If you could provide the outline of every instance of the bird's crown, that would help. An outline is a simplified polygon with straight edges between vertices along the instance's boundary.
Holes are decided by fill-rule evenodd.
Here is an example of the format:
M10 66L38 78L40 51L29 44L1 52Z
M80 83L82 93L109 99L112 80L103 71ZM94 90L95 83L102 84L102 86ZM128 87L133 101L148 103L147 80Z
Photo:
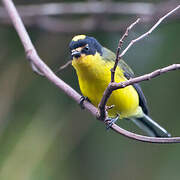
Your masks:
M69 45L69 47L70 51L71 51L80 47L84 47L84 46L88 45L89 49L86 54L93 54L93 55L97 52L101 54L102 56L102 47L101 45L95 38L84 35L76 35L76 37L75 35Z
M73 37L72 41L75 41L82 40L86 38L86 35L77 35Z

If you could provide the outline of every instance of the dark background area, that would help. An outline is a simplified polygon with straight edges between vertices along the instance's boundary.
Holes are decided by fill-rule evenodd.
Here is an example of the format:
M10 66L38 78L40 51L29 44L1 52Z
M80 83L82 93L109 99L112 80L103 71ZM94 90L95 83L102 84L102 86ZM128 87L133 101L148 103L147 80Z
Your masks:
M46 79L33 73L27 60L22 46L18 37L13 27L0 18L0 63L0 180L58 180L60 179L65 180L74 179L83 180L100 179L107 180L111 179L154 180L176 180L180 178L179 165L180 158L179 156L180 144L175 144L163 145L142 143L128 139L112 131L106 131L104 124L98 121L89 113L80 109L79 105ZM151 35L133 46L123 58L132 68L136 75L141 75L162 67L175 63L179 63L180 59L180 18L174 18L173 21L170 17L166 22L161 24ZM27 30L40 56L50 67L54 71L69 60L69 56L68 45L74 35L79 34L86 34L90 36L94 36L102 44L115 52L117 47L118 42L124 31L124 28L117 30L109 31L93 28L90 30L85 31L81 29L81 23L78 24L79 28L73 33L73 25L70 32L57 32L48 30L32 25L31 26L25 18L25 25L27 22ZM180 136L180 120L179 116L180 104L180 77L179 71L174 71L158 77L150 81L140 83L147 98L151 116L155 121L159 123L174 136ZM79 92L78 83L74 69L71 66L58 73L58 76L74 88ZM154 23L152 20L139 24L131 31L123 47L127 45L130 40L137 37L148 30ZM127 21L127 26L136 19L136 15L130 15L115 15L108 17L108 21L116 19L119 23ZM143 134L134 125L123 120L118 122L118 124L128 130ZM67 21L92 15L74 15L69 17L64 16L52 17L59 21ZM45 0L33 1L29 1L21 0L14 3L30 5L51 2ZM166 2L164 1L152 1L147 2L155 3ZM162 14L153 18L156 19L162 16ZM96 19L93 14L91 18ZM132 0L128 2L136 2Z

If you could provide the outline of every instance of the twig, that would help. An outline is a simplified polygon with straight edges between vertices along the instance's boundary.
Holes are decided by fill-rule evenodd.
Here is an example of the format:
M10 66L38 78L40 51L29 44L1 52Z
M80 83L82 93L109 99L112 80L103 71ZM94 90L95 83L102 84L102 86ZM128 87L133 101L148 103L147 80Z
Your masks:
M99 118L102 120L106 118L106 114L105 107L107 106L105 106L110 96L113 91L131 85L135 83L138 83L143 81L150 80L164 73L170 72L171 71L180 69L180 64L175 64L159 69L147 74L134 78L128 80L120 83L110 83L104 92L103 96L99 105L99 111L100 109Z
M120 59L119 55L120 53L121 48L124 40L128 35L129 31L140 21L140 18L139 18L127 28L124 34L120 40L119 39L118 47L116 53L116 57L115 61L114 66L111 70L111 82L114 82L115 73L118 63Z
M44 76L44 75L35 65L31 60L30 62L31 66L33 71L39 75ZM29 60L30 60L30 59L29 58Z
M177 69L179 69L175 67L179 65L171 65L169 68L169 66L165 68L157 70L149 74L152 74L150 75L145 75L135 78L133 78L127 81L119 83L119 84L113 82L110 82L110 83L106 89L103 94L103 96L99 104L99 118L102 120L106 118L106 113L107 115L105 108L107 102L111 94L114 90L122 88L132 84L140 82L144 80L148 80L149 79L157 76L163 73ZM178 6L166 14L161 18L160 18L154 26L148 31L142 35L140 36L136 39L132 40L125 50L119 55L119 59L121 59L133 44L144 38L148 35L154 30L155 30L162 21L170 15L180 8L180 5L178 5ZM117 63L116 61L114 66L118 66L115 64ZM114 76L112 72L111 74L112 76ZM111 77L111 81L112 81L112 79L113 77ZM176 69L171 69L174 68ZM165 69L165 72L164 70Z
M131 85L135 83L137 83L148 80L152 80L151 79L156 77L164 73L165 73L176 70L180 69L180 64L173 64L171 65L170 65L166 67L159 69L156 70L150 73L134 78L128 80L121 83L116 83L111 85L111 88L114 90L126 87L127 86Z
M165 15L161 18L160 18L156 24L148 31L142 35L135 39L130 42L130 43L125 49L119 56L119 58L122 58L132 45L140 40L144 38L150 34L153 32L151 31L154 31L159 25L162 21L172 14L177 10L180 8L180 5L178 5L178 6Z
M113 124L111 128L122 135L131 139L132 139L143 142L154 143L162 144L173 143L180 143L180 137L165 138L161 138L149 137L136 134L123 129L123 128L120 127L115 124Z
M68 67L72 62L72 60L69 61L63 65L59 67L57 71L56 72L56 73Z
M58 87L65 93L70 97L76 101L78 103L80 99L81 96L73 89L63 81L56 76L51 70L40 58L37 54L24 26L16 10L14 5L11 0L2 0L3 3L6 8L15 28L18 33L18 34L23 45L28 58L33 62L49 81L50 81ZM113 124L111 128L115 131L127 137L140 141L154 143L180 143L180 137L172 138L157 138L142 136L129 132L121 128L115 124ZM97 108L92 105L92 104L86 101L84 103L84 107L89 111L95 116L97 117Z

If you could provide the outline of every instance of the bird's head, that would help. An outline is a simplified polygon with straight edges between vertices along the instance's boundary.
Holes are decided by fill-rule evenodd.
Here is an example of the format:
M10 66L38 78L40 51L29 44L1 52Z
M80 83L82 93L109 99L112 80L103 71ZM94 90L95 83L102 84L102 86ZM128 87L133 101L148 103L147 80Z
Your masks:
M96 53L100 53L98 54L102 55L102 46L100 44L95 38L86 36L87 35L78 35L74 37L73 38L71 42L70 41L69 47L71 55L71 59L75 59L75 60L80 58L83 57L90 55L95 55Z

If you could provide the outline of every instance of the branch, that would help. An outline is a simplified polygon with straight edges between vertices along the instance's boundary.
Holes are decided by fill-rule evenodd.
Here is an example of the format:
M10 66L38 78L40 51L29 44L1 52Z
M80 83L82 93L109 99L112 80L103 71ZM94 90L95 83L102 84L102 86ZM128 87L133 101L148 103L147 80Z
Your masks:
M180 64L175 64L159 69L147 74L134 78L128 80L120 83L115 83L117 82L110 83L104 92L103 96L99 105L100 114L99 117L102 120L106 118L106 109L105 111L106 104L109 98L113 91L118 89L123 88L127 86L132 85L135 83L138 83L143 81L150 80L164 73L170 72L171 71L180 69Z
M151 80L151 79L156 77L164 73L165 73L176 70L180 69L180 64L173 64L171 65L170 65L166 67L159 69L156 70L150 73L134 78L128 80L121 83L119 83L111 84L111 89L114 90L126 87L127 86L131 85L135 83L138 83L144 81Z
M141 81L150 80L150 79L160 75L163 73L178 69L179 69L179 64L175 64L155 71L149 74L144 75L139 77L133 78L124 82L118 83L114 83L114 75L115 71L111 71L111 81L110 83L104 92L100 103L99 104L99 117L101 120L105 120L106 116L106 108L105 110L106 104L111 94L114 90L126 87L126 86L141 82ZM178 6L166 14L161 18L160 18L154 26L148 31L142 35L135 39L131 41L127 47L125 49L119 56L118 59L116 56L116 59L113 70L115 70L117 66L119 58L120 59L121 59L133 44L144 38L154 31L159 25L162 21L173 13L180 8L180 5L178 5ZM134 23L130 25L130 27L136 24L137 24L135 21ZM125 35L121 38L122 39ZM118 51L117 56L119 53ZM127 29L126 31L128 31Z
M21 16L25 17L44 16L72 15L89 14L91 15L94 14L96 15L99 14L103 15L107 13L111 14L140 15L146 16L147 15L151 15L155 11L157 6L155 4L142 2L144 3L138 2L131 3L115 2L82 2L68 3L64 3L60 2L62 3L45 3L37 5L38 4L26 5L17 5L17 8ZM6 13L4 13L4 9L0 6L0 17L4 17L3 18L7 17Z
M118 47L116 53L116 57L115 61L114 66L111 70L111 82L114 82L114 78L116 69L119 61L120 60L120 56L119 56L122 45L124 40L128 35L129 31L140 21L140 18L139 18L127 28L124 34L120 40L119 39Z
M165 15L161 18L160 18L156 24L148 31L142 35L140 36L136 39L132 40L128 46L126 48L119 56L119 58L122 58L132 45L137 42L144 38L153 32L159 25L159 24L169 16L174 13L174 12L180 8L180 5L178 5L178 6Z
M110 32L114 31L125 30L128 23L129 25L131 21L130 17L121 19L113 20L109 21L108 18L104 18L108 13L108 16L113 15L117 15L119 18L119 15L136 16L140 17L142 23L151 23L155 21L160 16L171 9L179 4L178 0L173 2L170 0L156 4L158 3L138 2L91 2L59 3L49 3L37 4L21 5L17 5L17 8L20 14L23 18L24 23L28 26L35 26L47 31L55 33L72 33L81 31L85 32L101 30L102 31ZM9 21L8 15L3 7L0 7L0 23L7 25L11 24L11 21ZM178 12L173 16L167 20L180 19L180 12ZM78 19L73 18L77 15L90 15L84 18ZM103 14L103 21L100 20ZM72 20L69 17L73 17ZM68 20L66 18L68 15ZM81 24L81 26L78 25Z
M18 13L12 1L13 0L2 0L3 3L6 9L18 34L25 51L28 60L29 60L41 71L48 80L58 87L66 94L73 99L78 103L79 103L81 96L81 95L76 92L76 91L63 81L55 75L52 71L41 59L38 55L32 43L26 30ZM84 107L89 111L95 116L97 115L97 108L87 101L84 102Z
M102 15L106 14L121 15L152 16L156 13L161 12L159 13L164 13L173 7L178 5L180 1L174 1L170 0L163 3L162 2L158 4L157 3L143 2L106 2L99 1L93 2L78 2L66 3L62 2L56 3L55 2L49 3L34 4L22 5L17 5L17 9L19 12L19 14L25 18L35 17L40 16L52 16L73 15L81 15L79 14L88 15ZM7 18L7 15L3 7L0 7L0 18Z
M60 66L56 72L56 73L68 67L72 62L72 60L69 60L68 62L61 66Z
M12 1L10 0L2 0L3 3L10 17L17 32L24 47L27 56L29 60L33 62L33 63L44 75L48 80L58 87L66 94L73 99L78 103L79 103L80 99L81 96L73 89L63 81L57 77L45 63L41 60L36 51L31 41L23 24ZM142 136L129 132L121 128L115 124L113 124L111 128L115 131L125 136L139 141L155 143L180 143L180 137L172 138L157 138ZM97 113L98 111L96 107L95 107L90 103L86 101L84 103L84 107L89 111L95 116L97 117Z

